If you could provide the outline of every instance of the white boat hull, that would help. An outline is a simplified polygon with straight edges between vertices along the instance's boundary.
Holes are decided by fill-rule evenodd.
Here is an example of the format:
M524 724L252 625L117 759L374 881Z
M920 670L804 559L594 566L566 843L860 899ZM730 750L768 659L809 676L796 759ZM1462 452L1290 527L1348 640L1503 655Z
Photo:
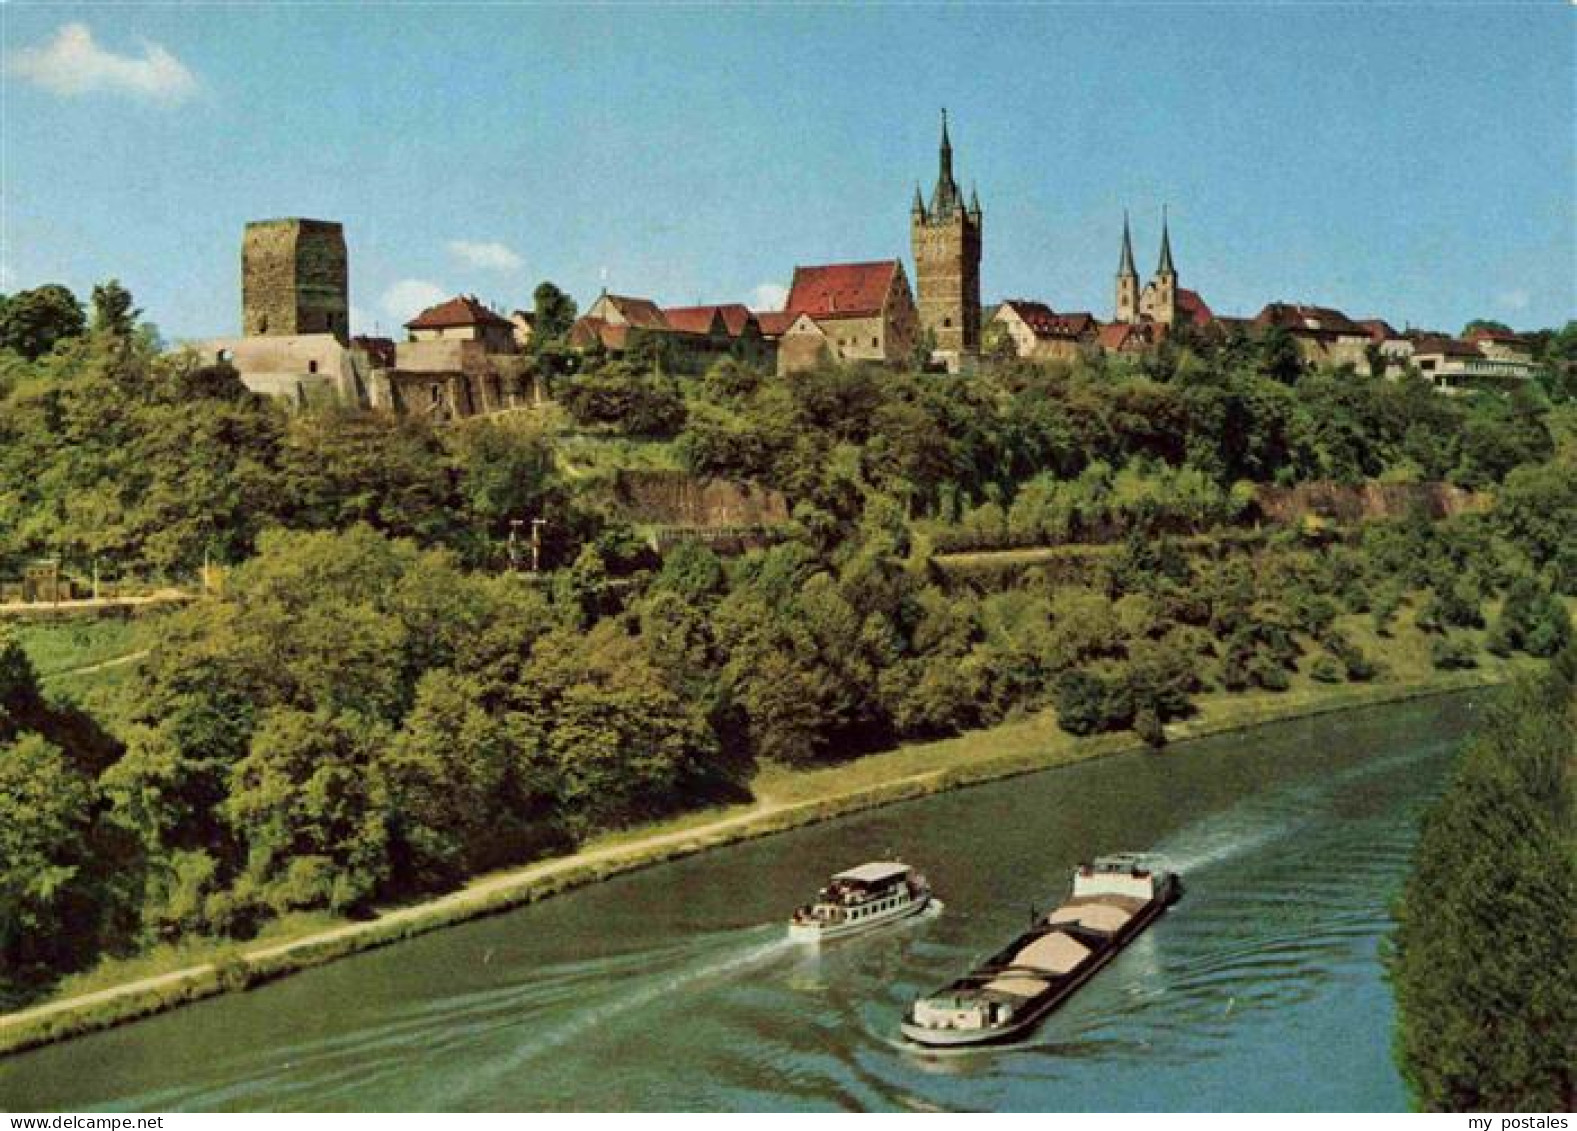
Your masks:
M935 900L928 894L883 913L855 921L833 922L790 923L787 935L791 941L817 943L850 936L912 917L927 909Z

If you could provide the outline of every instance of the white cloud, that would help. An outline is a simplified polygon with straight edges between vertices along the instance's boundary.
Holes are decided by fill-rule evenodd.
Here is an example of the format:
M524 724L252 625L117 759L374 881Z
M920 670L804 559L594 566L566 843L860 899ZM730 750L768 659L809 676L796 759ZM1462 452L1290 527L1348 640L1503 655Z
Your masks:
M788 296L787 288L775 283L761 283L752 290L750 300L751 309L759 311L777 311L782 309Z
M455 240L448 243L447 248L453 256L471 266L490 270L511 271L519 269L523 263L522 257L506 246L496 242L478 242Z
M435 283L418 279L406 279L397 282L385 290L380 300L383 311L393 320L396 326L401 326L425 309L450 297L451 293Z
M1531 293L1525 289L1514 289L1499 294L1496 300L1499 306L1512 310L1519 311L1527 309L1531 303Z
M8 61L10 71L55 94L71 96L104 92L129 94L171 104L179 103L197 91L198 83L193 73L163 46L143 40L141 57L114 54L98 45L86 24L69 22L46 44L16 51Z

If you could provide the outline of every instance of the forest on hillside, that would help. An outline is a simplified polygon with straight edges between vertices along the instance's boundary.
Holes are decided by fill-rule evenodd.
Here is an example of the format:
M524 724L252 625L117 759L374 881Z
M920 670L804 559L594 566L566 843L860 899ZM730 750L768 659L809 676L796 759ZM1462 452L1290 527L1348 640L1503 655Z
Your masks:
M833 365L782 379L727 360L698 375L671 373L661 358L542 358L559 408L447 426L339 406L293 411L247 392L233 371L160 350L112 292L74 332L0 353L0 567L42 555L144 578L189 579L205 561L228 567L221 592L169 617L124 694L92 705L45 693L21 643L0 637L0 1002L23 1002L96 959L190 938L248 938L278 917L311 911L354 915L579 843L595 832L745 795L760 764L815 765L1049 708L1070 733L1131 729L1153 743L1204 694L1385 678L1385 644L1405 632L1440 670L1474 666L1483 651L1551 657L1571 639L1568 599L1577 594L1577 404L1565 361L1537 386L1444 398L1422 381L1289 366L1286 340L1175 341L1150 357L1037 366L1007 361L964 376ZM651 445L689 472L760 482L787 495L793 518L770 545L728 559L692 542L659 556L566 471L566 444ZM1254 483L1450 481L1494 494L1492 510L1433 522L1424 514L1342 530L1242 532ZM1074 579L1029 567L978 585L938 568L937 550L1095 540L1108 544ZM543 575L506 569L512 521L547 520Z

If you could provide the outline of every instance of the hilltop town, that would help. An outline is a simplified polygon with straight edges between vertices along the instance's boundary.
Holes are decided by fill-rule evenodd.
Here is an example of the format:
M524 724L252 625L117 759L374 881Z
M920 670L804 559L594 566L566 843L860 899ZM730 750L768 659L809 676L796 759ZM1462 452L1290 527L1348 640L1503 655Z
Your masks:
M1440 330L1398 329L1381 317L1352 318L1339 309L1297 301L1270 301L1252 316L1217 313L1198 290L1183 287L1163 209L1157 265L1149 281L1140 282L1128 216L1123 217L1111 314L1062 310L1040 299L1011 298L983 306L981 285L986 217L977 190L965 195L955 175L952 142L944 110L934 186L927 199L917 184L909 216L914 284L900 257L795 267L782 310L753 310L740 301L665 307L649 298L603 292L567 327L556 327L573 356L659 358L674 372L697 372L726 357L787 377L826 362L867 362L957 373L991 360L1068 361L1093 354L1139 356L1173 340L1217 342L1275 332L1286 335L1303 367L1341 366L1392 377L1414 370L1443 392L1526 383L1540 372L1528 339L1506 328L1480 325L1461 338ZM306 401L319 396L441 420L481 415L542 403L552 374L526 360L545 333L535 307L499 311L464 293L411 314L404 340L351 334L347 237L339 222L277 218L247 224L241 251L242 336L201 343L205 358L232 364L252 390Z
M0 302L0 828L0 925L0 989L1 1051L59 1039L709 845L992 777L1299 716L1503 682L1569 649L1577 587L1577 325L1525 332L1474 322L1460 336L1404 331L1309 304L1271 302L1252 317L1226 317L1182 279L1180 243L1163 217L1155 274L1142 286L1128 222L1116 227L1117 274L1110 317L1033 299L981 302L986 206L960 186L945 125L934 188L910 204L911 264L897 257L796 266L781 311L732 302L677 307L605 292L582 309L551 282L518 309L497 310L465 293L409 314L404 341L353 334L346 231L334 221L276 218L245 227L239 335L169 350L114 279L81 302L61 285L40 286Z

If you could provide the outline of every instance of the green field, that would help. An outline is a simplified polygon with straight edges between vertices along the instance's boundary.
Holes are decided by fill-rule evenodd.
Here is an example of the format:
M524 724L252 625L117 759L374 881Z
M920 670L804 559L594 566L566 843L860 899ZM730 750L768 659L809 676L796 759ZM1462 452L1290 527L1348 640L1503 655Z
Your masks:
M138 659L155 644L169 614L148 612L133 616L76 616L64 619L10 622L5 629L20 642L39 675L42 686L50 695L75 701L108 723L123 717L124 695L134 685Z

